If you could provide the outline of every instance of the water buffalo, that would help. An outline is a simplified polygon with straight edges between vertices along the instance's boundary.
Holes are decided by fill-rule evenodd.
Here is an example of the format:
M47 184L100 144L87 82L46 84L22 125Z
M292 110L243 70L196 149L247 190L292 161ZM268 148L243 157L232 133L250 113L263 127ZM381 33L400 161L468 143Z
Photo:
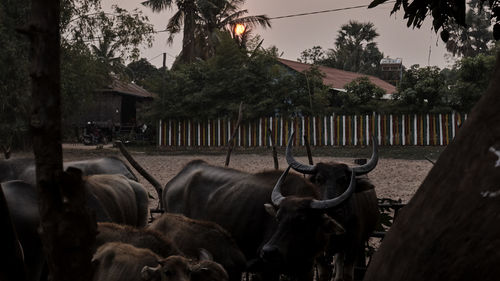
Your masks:
M276 279L279 273L285 273L299 280L311 280L313 263L316 256L323 252L330 234L344 231L336 222L325 214L327 210L334 208L350 197L355 188L354 172L352 175L349 187L344 193L333 199L322 200L317 186L307 181L297 174L291 174L285 179L288 169L280 176L281 172L275 170L252 174L227 168L212 166L198 160L190 163L164 187L162 200L167 212L181 213L191 218L216 222L230 232L252 266L249 270L258 271L263 279Z
M93 258L93 264L97 267L94 276L93 281L135 281L139 280L152 281L228 281L227 274L221 266L214 262L205 260L199 262L191 260L183 256L175 255L164 258L159 256L149 249L139 248L133 246L129 244L118 242L110 242L104 244L98 248Z
M149 249L159 256L164 257L175 255L184 255L182 251L174 243L174 242L161 233L155 230L146 228L137 228L132 226L106 222L99 222L97 227L98 233L96 237L96 249L108 242L120 242L130 244L136 247ZM196 256L197 258L199 253L197 250Z
M94 175L84 177L84 187L87 191L87 205L95 212L97 221L104 221L115 222L137 226L143 226L147 223L148 211L148 197L145 188L140 184L127 178L122 175ZM35 186L19 180L5 182L1 184L13 222L15 228L24 251L28 280L40 280L44 263L41 241L37 230L40 223L40 217L38 207L38 194ZM71 168L67 171L72 172L75 168Z
M367 179L358 177L368 173L376 167L378 160L378 149L375 137L373 142L373 152L371 158L365 165L354 168L356 179L356 189L353 195L338 207L329 209L327 214L341 224L346 230L344 234L331 236L325 255L318 260L320 267L320 281L330 281L332 271L330 266L333 255L337 255L335 261L335 280L342 280L349 281L354 279L354 266L360 256L364 259L364 244L377 225L379 217L379 212L377 198L374 187ZM334 198L346 190L351 172L347 165L339 163L319 163L313 166L300 163L294 159L291 148L292 142L288 142L286 153L286 158L288 163L295 171L310 175L308 180L320 189L323 199Z
M121 160L115 157L104 157L101 158L67 162L63 163L64 170L67 170L68 167L72 167L80 169L83 175L108 174L121 174L132 180L138 182L137 178L130 168ZM14 159L0 160L0 182L3 182L13 180L22 180L30 184L35 185L35 163L33 158L12 158Z
M223 266L229 275L230 280L241 281L241 273L245 270L246 264L246 260L244 255L238 247L229 233L214 222L195 220L178 214L164 213L159 218L155 219L149 227L163 234L175 244L187 257L196 258L199 254L199 249L205 249L213 255L213 260Z

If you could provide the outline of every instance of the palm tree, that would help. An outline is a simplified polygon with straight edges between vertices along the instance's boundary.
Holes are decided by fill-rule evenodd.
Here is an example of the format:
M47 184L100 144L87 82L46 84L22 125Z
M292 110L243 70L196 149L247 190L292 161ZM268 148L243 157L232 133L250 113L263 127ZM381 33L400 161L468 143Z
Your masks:
M373 74L378 67L380 61L383 57L383 55L378 49L375 42L372 41L379 35L375 29L373 23L369 22L365 23L360 23L356 21L349 21L349 23L342 25L335 42L335 49L329 51L334 63L333 67L355 72L361 72L369 74Z
M257 26L267 27L271 27L270 20L266 15L248 16L243 16L248 13L248 10L240 10L241 4L242 6L246 0L213 0L211 1L198 1L199 14L199 22L196 36L204 50L201 50L205 58L213 56L215 51L215 46L220 40L218 33L220 31L227 31L231 33L232 37L236 39L237 37L234 32L234 29L237 24L242 24L246 26L246 31L239 36L240 45L244 46L243 39L248 38L251 29Z
M194 59L195 47L195 41L194 37L195 31L195 20L197 12L196 0L176 0L175 3L178 9L178 10L169 21L166 29L169 33L168 43L173 43L173 35L180 32L182 24L184 29L183 36L182 50L179 58L179 62L187 63L192 61ZM151 8L153 12L160 12L168 8L171 8L173 4L173 0L148 0L141 3L144 5Z
M270 22L268 17L264 15L254 16L244 16L248 11L238 9L246 0L175 0L178 10L170 19L167 25L167 30L170 34L167 42L172 43L173 35L180 32L183 24L183 44L181 53L176 63L187 63L192 61L197 56L205 59L214 55L215 44L219 41L217 32L223 30L232 30L236 24L240 23L251 27L259 25L265 27L270 27ZM149 7L155 12L159 12L170 7L175 3L171 0L148 0L141 3Z

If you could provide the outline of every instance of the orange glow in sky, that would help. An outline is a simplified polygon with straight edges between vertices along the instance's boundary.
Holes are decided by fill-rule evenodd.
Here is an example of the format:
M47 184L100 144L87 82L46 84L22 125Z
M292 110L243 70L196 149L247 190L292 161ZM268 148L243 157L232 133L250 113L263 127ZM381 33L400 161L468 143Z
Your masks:
M234 29L235 33L235 34L239 36L245 32L246 27L242 24L237 24Z

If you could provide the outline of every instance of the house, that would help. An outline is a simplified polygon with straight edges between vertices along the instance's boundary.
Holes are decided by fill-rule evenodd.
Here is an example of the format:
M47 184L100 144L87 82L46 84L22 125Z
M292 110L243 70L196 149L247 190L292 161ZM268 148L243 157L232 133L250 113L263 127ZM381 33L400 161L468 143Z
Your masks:
M385 90L386 94L382 97L385 99L391 99L391 95L396 92L396 87L393 85L381 79L374 76L363 74L351 72L333 68L322 66L317 66L320 72L324 74L323 80L323 84L329 86L332 90L337 91L345 92L345 85L358 78L363 77L368 77L371 82L384 90ZM304 71L310 69L312 65L294 61L280 58L278 58L278 61L290 69L294 71L302 73Z
M141 125L141 122L137 120L138 115L138 111L153 100L156 95L146 90L132 82L125 82L113 77L111 84L102 89L96 90L93 94L93 99L91 104L85 109L83 114L77 118L78 127L82 128L91 123L102 129L105 129L110 134L114 134L126 130L130 131L134 127Z

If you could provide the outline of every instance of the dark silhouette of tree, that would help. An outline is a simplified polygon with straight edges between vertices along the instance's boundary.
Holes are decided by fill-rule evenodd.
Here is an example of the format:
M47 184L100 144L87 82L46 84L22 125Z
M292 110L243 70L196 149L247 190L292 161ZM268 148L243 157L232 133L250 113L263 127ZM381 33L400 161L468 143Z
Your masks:
M173 36L178 33L183 29L182 49L176 63L188 63L193 61L195 57L195 36L197 9L196 1L192 0L176 0L175 4L178 10L169 20L166 29L169 33L169 37L167 41L172 44L173 40ZM160 12L166 9L172 8L174 1L170 0L148 0L141 3L144 5L151 8L153 12Z
M248 16L244 16L248 13L247 9L241 11L240 7L244 4L245 0L219 0L215 1L198 1L199 18L197 25L196 37L201 50L202 58L207 59L215 54L215 47L220 40L220 36L219 31L229 31L234 39L239 35L241 45L245 45L247 38L247 34L249 34L251 29L257 26L265 27L272 27L269 19L266 15ZM234 29L237 24L243 24L246 28L245 32L240 35L235 34Z
M473 0L468 3L469 8L467 11L465 21L467 26L462 26L458 24L454 23L449 31L449 38L446 44L446 49L455 56L473 57L479 54L484 54L488 52L490 47L493 43L493 35L490 29L491 23L491 13L488 8L481 5L480 0Z

